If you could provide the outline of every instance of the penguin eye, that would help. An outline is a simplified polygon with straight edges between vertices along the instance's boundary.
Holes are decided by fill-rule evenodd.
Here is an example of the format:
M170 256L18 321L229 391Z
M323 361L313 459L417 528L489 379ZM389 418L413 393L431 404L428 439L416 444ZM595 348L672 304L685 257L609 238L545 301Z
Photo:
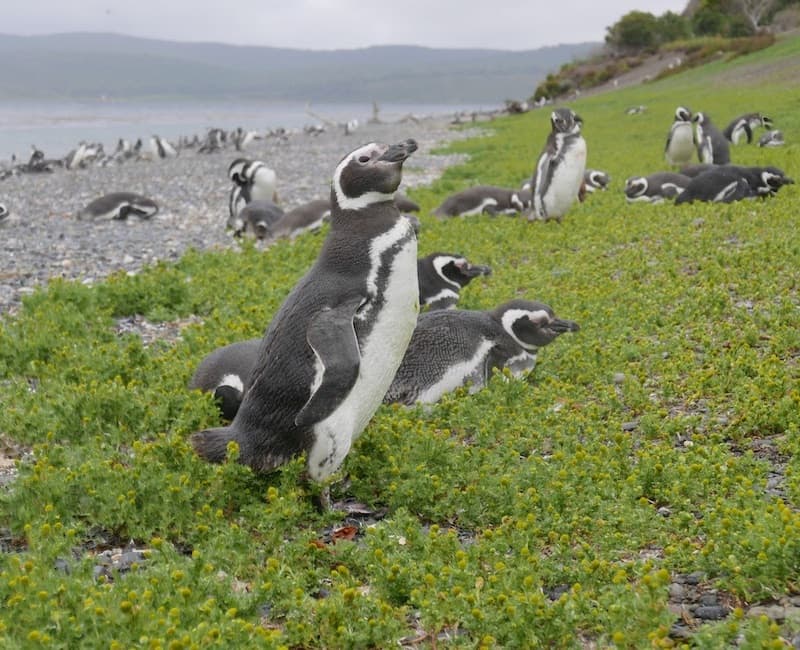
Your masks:
M358 162L362 164L364 164L370 161L370 157L365 155L363 155L358 158Z

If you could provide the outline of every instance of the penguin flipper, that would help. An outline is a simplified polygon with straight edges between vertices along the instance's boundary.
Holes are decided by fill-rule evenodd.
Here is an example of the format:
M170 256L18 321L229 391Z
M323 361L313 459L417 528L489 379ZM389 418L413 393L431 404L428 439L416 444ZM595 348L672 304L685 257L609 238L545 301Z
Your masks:
M317 375L315 379L316 388L312 390L310 397L295 418L295 424L299 427L306 427L322 420L333 412L338 405L347 395L355 383L358 376L361 357L353 323L354 315L364 300L360 295L346 301L334 308L324 308L311 319L306 336L307 342L314 352L317 360Z

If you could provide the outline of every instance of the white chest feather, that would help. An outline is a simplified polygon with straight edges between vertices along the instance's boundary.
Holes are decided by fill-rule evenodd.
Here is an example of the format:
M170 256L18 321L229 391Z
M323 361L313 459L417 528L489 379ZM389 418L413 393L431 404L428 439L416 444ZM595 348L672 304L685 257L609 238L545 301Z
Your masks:
M390 265L386 284L382 291L378 285L378 277L381 270L383 254L405 236L412 227L408 219L402 218L394 228L373 240L370 248L371 268L367 278L369 298L359 315L363 316L379 306L374 300L381 291L383 300L372 327L367 336L359 342L361 357L358 376L352 389L335 411L324 420L314 425L315 441L308 455L308 467L311 477L316 480L322 480L337 470L348 453L353 440L359 436L381 403L399 367L415 327L419 308L417 269L417 240L412 237L393 255L385 262Z
M543 204L548 218L559 218L565 214L576 200L584 178L587 154L586 141L582 137L572 141L568 150L564 152L562 162L555 168L550 184L542 198Z
M671 132L669 147L667 148L666 157L671 164L682 164L690 161L694 153L694 138L692 130L692 126L688 123L676 123Z
M438 401L443 395L460 387L469 381L473 381L473 388L477 390L483 385L483 368L486 356L495 344L484 338L472 357L461 362L451 365L437 382L420 393L417 401L424 403L433 403Z

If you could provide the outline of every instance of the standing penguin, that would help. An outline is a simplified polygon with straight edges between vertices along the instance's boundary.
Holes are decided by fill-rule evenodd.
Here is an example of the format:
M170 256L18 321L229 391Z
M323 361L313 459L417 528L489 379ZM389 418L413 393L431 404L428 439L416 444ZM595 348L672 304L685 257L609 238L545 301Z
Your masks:
M398 211L392 199L401 181L403 163L418 147L413 139L393 145L369 143L348 154L337 166L332 179L330 231L314 265L293 289L270 324L261 343L248 390L231 426L200 431L191 437L198 455L214 463L225 460L228 442L238 442L240 462L258 471L269 471L306 451L308 477L321 482L335 472L381 403L403 357L415 326L419 305L417 279L417 241L411 222Z
M428 312L421 315L402 363L384 399L388 403L398 402L408 405L418 402L431 403L438 401L443 395L471 382L473 393L485 386L491 377L492 370L506 368L516 377L535 367L538 348L546 346L563 333L578 331L580 327L574 322L557 318L550 307L542 303L518 299L510 301L491 311L445 310Z
M543 150L539 157L531 182L532 196L532 207L529 219L547 220L552 219L560 220L577 198L583 184L587 153L586 143L581 134L582 118L569 108L558 108L551 113L551 130Z
M753 137L753 131L758 127L763 126L769 130L772 126L772 120L767 116L762 115L759 113L747 113L736 118L730 122L723 132L726 139L735 145L738 145L744 136L748 144L752 143Z
M446 253L433 253L418 260L418 274L420 301L420 306L428 306L430 310L454 308L458 300L460 290L467 285L476 277L491 274L491 268L487 266L473 265L465 258L459 255Z
M674 120L667 138L665 149L665 155L667 162L671 165L676 166L688 164L692 158L695 150L695 144L692 123L691 111L687 107L680 106L676 109Z
M709 115L702 112L697 112L692 119L695 123L696 135L696 141L698 156L702 163L718 165L722 165L730 163L730 150L728 141L712 122Z
M239 158L230 163L228 171L229 178L234 182L229 198L229 225L237 220L240 211L250 202L256 200L264 200L277 203L277 177L275 171L268 167L262 161Z

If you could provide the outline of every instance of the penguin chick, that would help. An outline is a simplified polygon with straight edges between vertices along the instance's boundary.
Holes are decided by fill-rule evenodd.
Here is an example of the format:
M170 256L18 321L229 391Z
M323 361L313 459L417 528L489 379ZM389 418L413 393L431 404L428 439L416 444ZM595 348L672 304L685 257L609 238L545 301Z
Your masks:
M538 349L549 344L564 332L574 332L580 330L576 322L557 318L550 307L542 303L523 300L513 300L490 311L444 310L426 312L421 315L401 365L384 399L386 403L398 402L409 406L415 402L434 403L447 393L471 382L471 392L476 392L487 384L494 369L508 368L515 378L534 368Z

